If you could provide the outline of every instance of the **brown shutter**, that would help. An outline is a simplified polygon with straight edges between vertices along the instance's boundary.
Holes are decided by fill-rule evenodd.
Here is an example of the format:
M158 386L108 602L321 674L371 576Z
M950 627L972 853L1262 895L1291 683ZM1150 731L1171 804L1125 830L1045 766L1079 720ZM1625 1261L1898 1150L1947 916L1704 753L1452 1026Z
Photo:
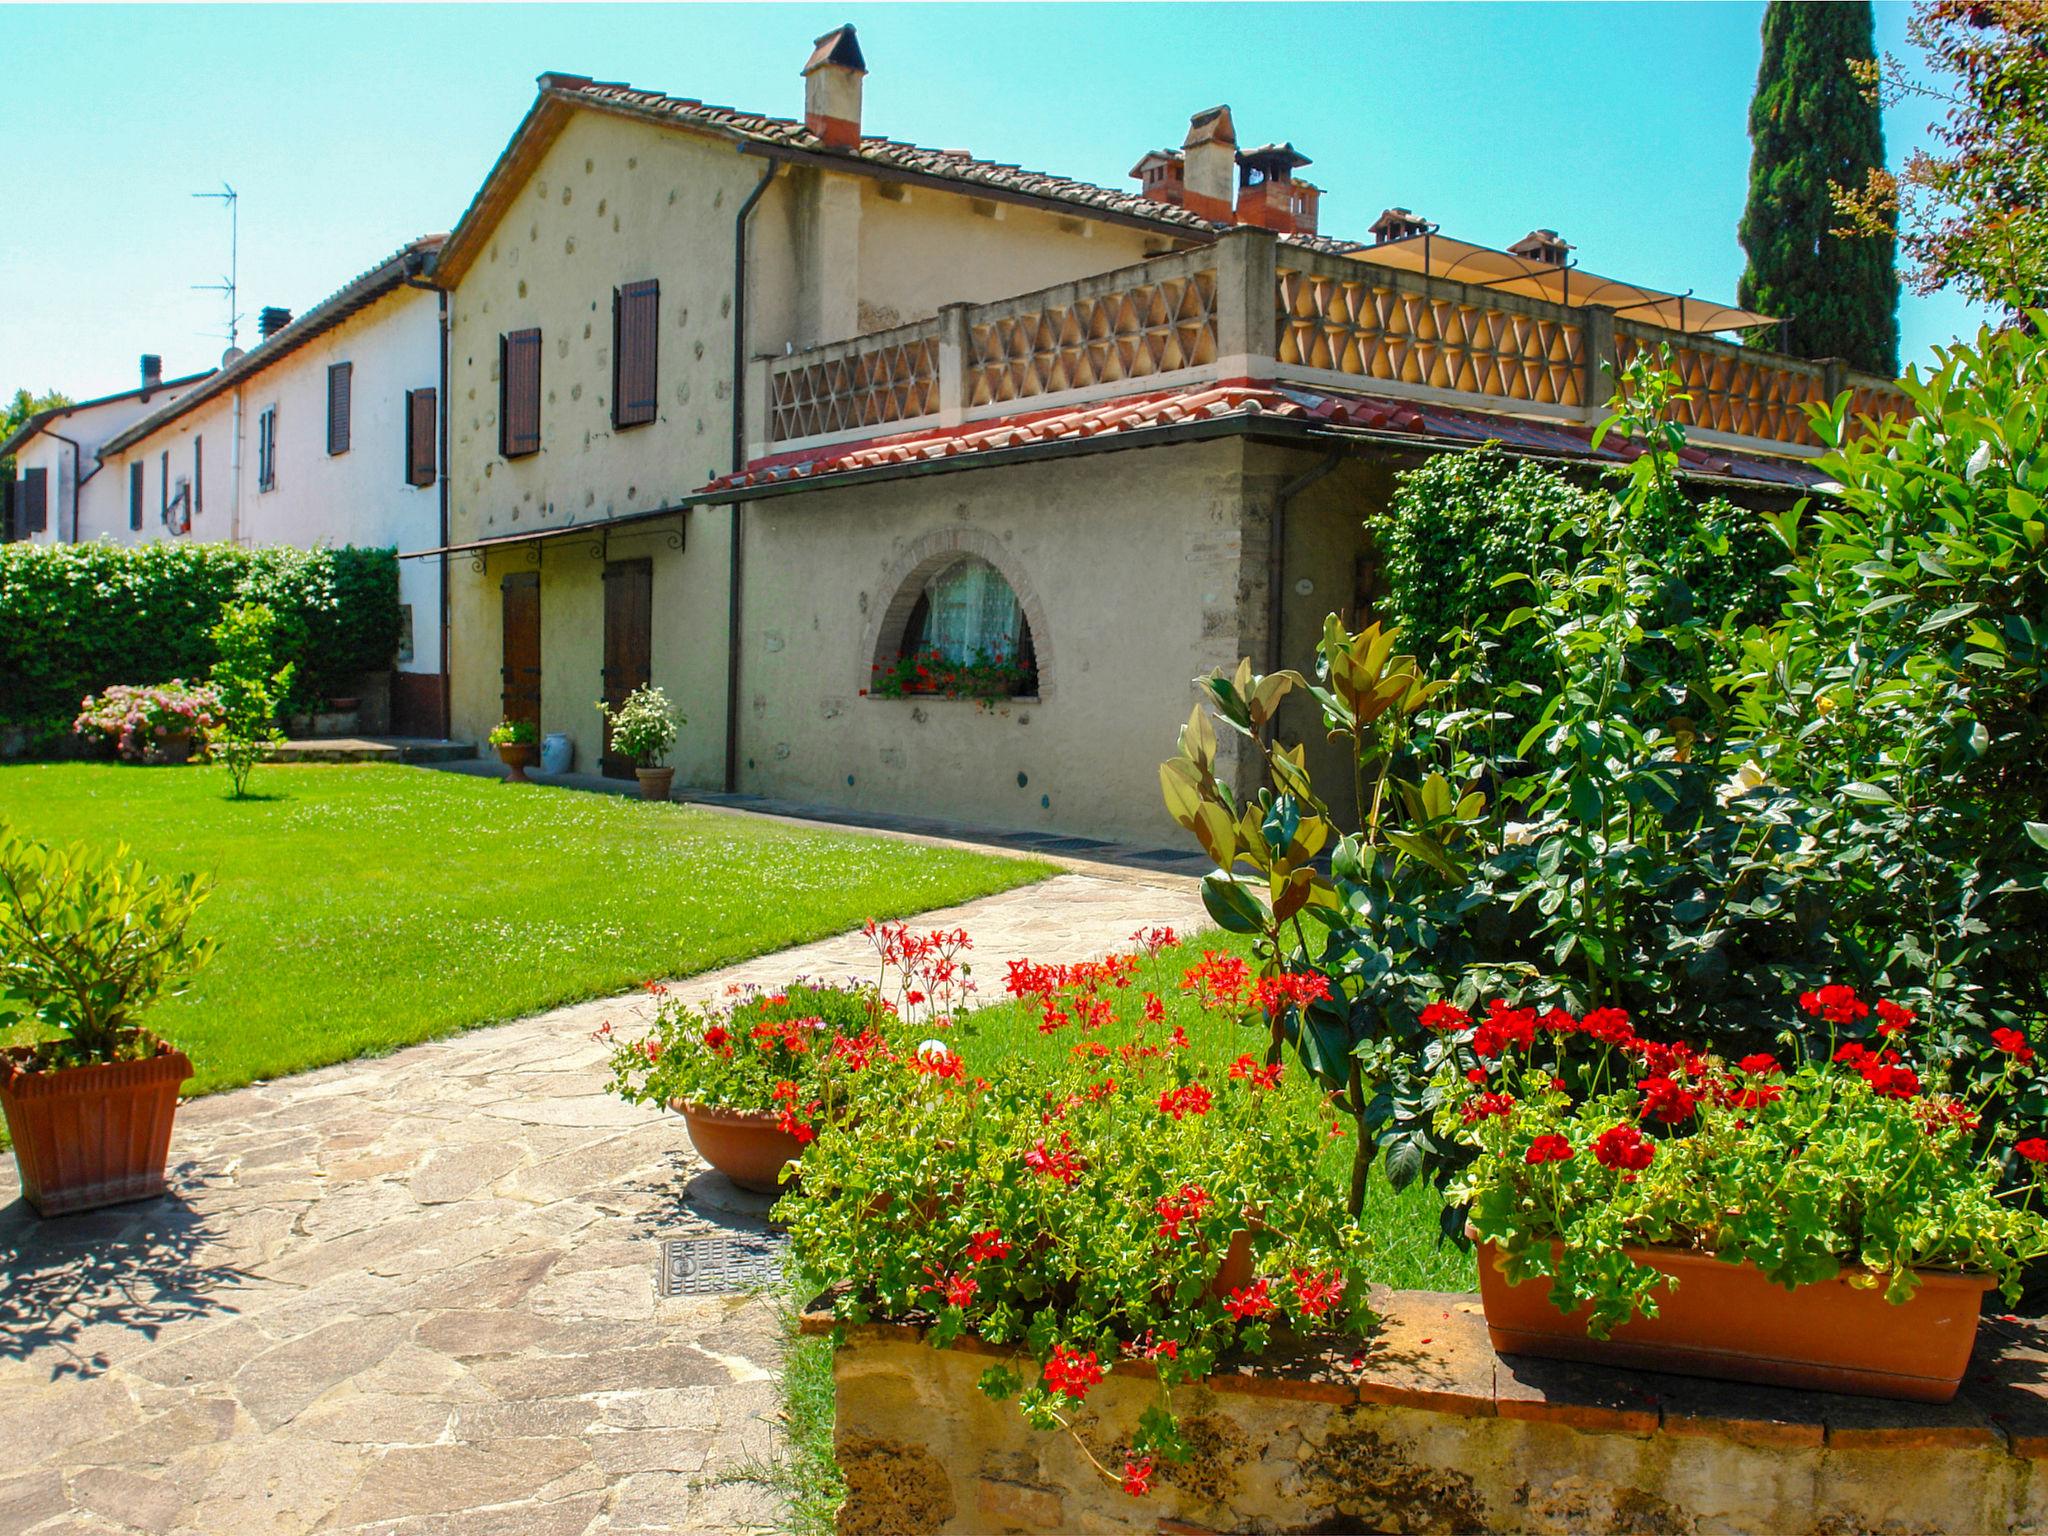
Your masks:
M615 427L626 427L654 422L658 412L658 317L659 283L653 279L624 285L614 290L614 333L613 420Z
M32 468L24 471L21 482L21 505L22 529L27 532L45 532L48 525L47 494L47 470L43 468Z
M203 478L202 474L203 462L203 437L195 434L193 446L193 468L191 490L191 510L195 515L201 511L202 505Z
M327 451L330 456L343 454L349 450L352 383L352 362L343 362L329 366L328 375Z
M501 452L507 459L538 453L541 443L540 379L541 365L541 330L526 329L501 336L501 395L500 406Z
M169 453L167 449L160 453L160 517L167 522L170 505L169 486L170 488Z
M406 392L406 444L407 484L416 487L428 487L434 483L437 469L437 392L434 388Z
M130 465L130 531L139 531L143 525L144 465L139 461Z

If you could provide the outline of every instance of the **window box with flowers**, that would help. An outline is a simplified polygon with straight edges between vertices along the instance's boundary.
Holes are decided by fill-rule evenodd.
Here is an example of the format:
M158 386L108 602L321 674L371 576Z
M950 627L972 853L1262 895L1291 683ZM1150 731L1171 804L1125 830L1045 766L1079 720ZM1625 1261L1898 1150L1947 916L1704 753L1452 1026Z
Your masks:
M1759 1051L1733 1061L1641 1037L1620 1009L1572 1013L1492 1004L1479 1018L1441 1002L1423 1020L1440 1038L1438 1131L1479 1154L1450 1192L1467 1205L1489 1331L1497 1350L1839 1392L1946 1403L1956 1392L1975 1339L1981 1296L1995 1286L2016 1301L2025 1264L2048 1253L2048 1222L2039 1208L2048 1141L2031 1134L1985 1151L1980 1139L1982 1100L2031 1087L2034 1051L2016 1031L2000 1030L1992 1043L2001 1071L1971 1097L1949 1091L1946 1070L1918 1050L1913 1012L1833 984L1799 996L1800 1012L1827 1028L1828 1048L1808 1061Z
M943 566L919 587L900 628L885 635L885 644L895 647L872 662L865 694L881 699L926 698L973 701L985 706L999 700L1036 698L1040 689L1036 647L1023 607L1011 585L993 565L978 556L962 555Z

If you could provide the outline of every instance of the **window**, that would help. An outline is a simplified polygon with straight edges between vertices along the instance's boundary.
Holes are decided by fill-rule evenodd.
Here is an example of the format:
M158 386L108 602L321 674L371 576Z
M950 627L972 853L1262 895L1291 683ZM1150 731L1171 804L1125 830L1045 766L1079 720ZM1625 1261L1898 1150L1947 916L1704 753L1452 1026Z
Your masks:
M415 659L414 625L414 609L412 604L401 604L399 608L399 631L396 655L396 660L401 663L409 663Z
M140 531L143 525L144 465L138 461L130 465L129 505L129 524L131 531Z
M202 474L203 458L202 453L203 437L195 435L193 446L193 465L191 485L191 510L195 515L202 510L203 479Z
M541 332L537 327L501 335L500 384L500 412L501 454L509 459L538 453L541 445L540 376L541 368Z
M23 472L19 487L21 531L25 533L46 532L48 525L47 490L47 470L43 468L31 468Z
M160 519L167 527L170 523L171 493L169 462L170 455L167 449L160 454Z
M328 367L327 422L327 453L332 457L349 451L352 384L352 362L340 362Z
M1019 695L1037 692L1035 648L1028 624L1012 586L991 563L977 556L963 555L946 563L927 578L911 606L902 634L901 650L906 668L922 660L937 670L940 662L982 674L971 685L974 689ZM926 691L923 672L906 679L909 691Z
M266 407L260 414L258 424L257 479L259 492L266 492L276 488L277 406Z
M434 388L406 392L406 440L405 445L406 483L416 488L434 485L437 467L437 392Z
M657 418L659 283L651 279L624 285L614 290L613 383L613 426L621 428L650 423Z

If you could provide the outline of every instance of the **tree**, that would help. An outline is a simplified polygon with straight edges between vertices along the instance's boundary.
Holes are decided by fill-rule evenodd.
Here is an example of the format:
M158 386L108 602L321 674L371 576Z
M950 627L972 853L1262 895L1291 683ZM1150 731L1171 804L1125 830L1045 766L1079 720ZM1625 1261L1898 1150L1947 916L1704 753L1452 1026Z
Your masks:
M1859 68L1869 97L1886 105L1916 98L1938 103L1947 110L1929 129L1941 152L1916 150L1896 177L1877 166L1860 178L1843 178L1832 191L1849 233L1890 241L1893 227L1914 267L1911 282L1916 293L1952 286L1981 303L2005 304L2015 320L2048 302L2048 0L1917 0L1907 33L1938 79L1932 84L1915 79L1893 55Z
M228 605L210 635L219 656L209 678L219 700L220 726L209 744L209 751L229 768L233 799L244 799L250 773L268 745L283 738L276 725L277 709L290 690L295 665L288 663L273 672L278 621L273 609L263 603Z
M1899 284L1894 269L1895 242L1889 230L1874 224L1867 239L1838 238L1833 187L1862 183L1885 166L1880 109L1853 65L1875 61L1873 9L1869 3L1807 4L1797 0L1773 0L1764 14L1762 59L1749 119L1753 149L1748 200L1738 231L1749 261L1738 290L1741 304L1786 319L1786 350L1805 357L1841 357L1856 367L1890 377L1897 373Z
M41 411L69 406L74 403L71 398L56 390L46 391L40 396L33 396L25 389L17 389L12 398L0 407L0 442L9 438L33 415ZM16 473L13 457L0 457L0 486L11 485ZM0 543L13 536L13 529L0 522Z

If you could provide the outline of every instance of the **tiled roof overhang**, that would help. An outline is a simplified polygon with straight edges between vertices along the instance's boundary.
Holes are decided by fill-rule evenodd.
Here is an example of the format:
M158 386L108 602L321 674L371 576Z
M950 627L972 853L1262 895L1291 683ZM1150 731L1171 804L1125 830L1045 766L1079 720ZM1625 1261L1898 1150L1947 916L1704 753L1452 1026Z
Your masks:
M74 402L69 405L44 409L25 418L15 431L0 442L0 459L12 456L16 451L51 423L61 418L97 407L140 397L146 400L149 395L194 384L208 376L206 372L197 373L86 400Z
M128 447L237 384L260 373L429 268L445 237L436 233L413 240L229 364L207 377L203 384L109 439L99 450L102 457Z
M1641 448L1610 434L1596 450L1589 431L1580 427L1370 395L1351 395L1279 384L1240 382L1158 391L1106 401L769 456L711 482L687 500L694 504L727 503L915 473L976 468L1028 458L1228 435L1429 452L1475 448L1491 441L1521 456L1588 463L1625 463L1639 455ZM1803 461L1688 447L1681 456L1680 473L1695 481L1798 493L1819 482L1821 474Z

